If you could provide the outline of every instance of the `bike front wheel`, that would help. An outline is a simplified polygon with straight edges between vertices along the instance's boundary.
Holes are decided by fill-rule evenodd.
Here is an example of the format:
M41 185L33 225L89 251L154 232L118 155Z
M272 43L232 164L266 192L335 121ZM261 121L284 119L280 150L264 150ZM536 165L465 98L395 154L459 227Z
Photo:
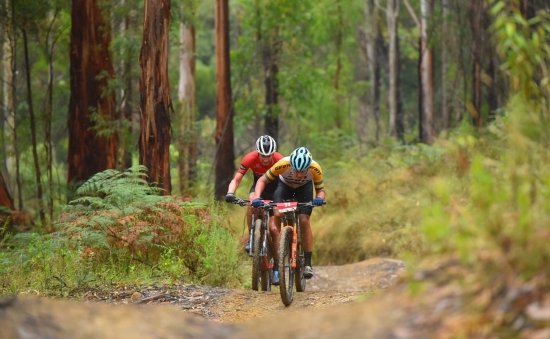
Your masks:
M292 251L293 229L292 227L283 227L280 236L278 252L279 266L279 273L280 283L279 288L282 301L285 306L289 306L293 302L294 275L295 271L292 267Z
M269 243L269 237L267 233L268 231L264 224L260 222L260 227L256 227L256 239L259 239L258 242L261 242L260 249L260 264L259 262L260 275L261 291L271 291L272 271L272 264L273 262L271 253L271 249ZM258 230L262 230L259 233Z

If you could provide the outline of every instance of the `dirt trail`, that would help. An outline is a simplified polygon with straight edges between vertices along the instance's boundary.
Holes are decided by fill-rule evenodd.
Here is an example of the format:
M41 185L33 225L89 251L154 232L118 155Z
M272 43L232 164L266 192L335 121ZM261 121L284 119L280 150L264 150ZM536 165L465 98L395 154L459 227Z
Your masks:
M52 300L33 296L23 296L0 299L0 338L66 338L83 339L100 338L135 339L139 338L156 339L189 339L206 338L245 339L270 337L275 333L282 337L312 339L344 337L348 339L381 338L396 339L427 338L426 329L432 331L435 326L427 326L431 317L419 316L425 313L410 307L419 303L404 304L395 288L384 290L396 283L405 266L401 261L379 258L342 266L314 266L315 275L308 283L306 292L296 293L292 304L286 308L282 303L277 286L270 292L259 292L246 289L231 289L206 286L184 285L156 286L116 289L103 294L99 291L90 291L86 302ZM352 302L369 295L378 295L366 303ZM117 308L111 304L128 304Z
M241 323L253 318L259 318L273 315L278 312L291 312L306 309L320 309L351 302L365 294L376 293L392 285L404 269L404 265L401 261L377 258L353 264L338 266L314 266L315 277L308 281L306 291L301 293L295 293L293 303L286 308L281 300L278 287L273 286L271 292L258 292L250 290L234 290L215 301L208 307L208 312L212 320L227 323Z
M315 277L307 281L306 292L295 292L293 303L287 307L282 303L278 287L273 285L271 292L260 292L249 289L233 289L205 286L183 285L174 285L169 288L151 286L141 290L114 290L108 295L90 295L89 300L118 304L138 304L143 305L166 304L175 305L183 311L199 315L209 320L225 323L241 323L253 318L260 318L272 315L278 312L290 312L306 309L320 309L351 302L366 295L378 293L391 286L404 270L404 265L401 261L389 259L376 258L357 263L338 266L314 266Z

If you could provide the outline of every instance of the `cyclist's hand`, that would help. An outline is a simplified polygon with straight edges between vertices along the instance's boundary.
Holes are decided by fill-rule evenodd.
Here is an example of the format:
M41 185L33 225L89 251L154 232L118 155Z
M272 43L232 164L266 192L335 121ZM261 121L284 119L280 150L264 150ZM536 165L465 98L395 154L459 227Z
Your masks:
M320 206L323 205L324 201L322 198L318 197L317 197L312 200L312 205L316 206Z
M234 194L232 193L227 193L225 199L226 202L230 203L234 202L234 201L236 198Z
M251 204L253 206L251 207L257 208L261 207L264 204L262 200L258 198L257 198L253 200Z

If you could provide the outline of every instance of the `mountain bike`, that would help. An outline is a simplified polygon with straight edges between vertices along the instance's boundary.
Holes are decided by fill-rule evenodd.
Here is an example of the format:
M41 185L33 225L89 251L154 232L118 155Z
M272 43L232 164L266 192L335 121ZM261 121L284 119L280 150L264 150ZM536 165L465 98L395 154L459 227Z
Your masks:
M305 263L304 251L302 247L301 238L301 232L298 215L298 207L317 207L310 202L306 203L299 203L295 201L289 201L291 202L273 203L281 214L281 230L278 248L279 274L280 281L279 288L282 301L285 306L289 306L293 300L294 283L296 286L296 292L304 292L306 288L306 279L303 274Z
M262 291L271 291L271 283L273 271L273 259L271 251L271 238L268 227L269 223L269 210L272 209L269 200L264 200L264 205L256 210L261 211L252 215L252 226L250 230L250 247L249 254L252 258L252 289L257 291L260 286ZM237 199L232 202L241 206L246 206L250 203L248 199Z

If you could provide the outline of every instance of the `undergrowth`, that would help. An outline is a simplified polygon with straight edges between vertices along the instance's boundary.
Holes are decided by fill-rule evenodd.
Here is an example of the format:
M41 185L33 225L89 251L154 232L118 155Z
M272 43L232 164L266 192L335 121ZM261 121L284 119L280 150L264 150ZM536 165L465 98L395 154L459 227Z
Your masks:
M48 234L22 233L4 239L4 245L10 249L0 252L0 293L16 293L27 290L37 290L43 293L64 296L77 294L95 286L106 285L116 282L145 283L155 281L208 284L218 286L234 286L242 284L238 273L239 259L232 234L223 221L225 212L215 202L208 205L183 201L177 197L160 195L161 190L146 183L146 169L141 165L123 172L109 170L96 174L77 190L78 197L65 206L63 213L54 226L56 231Z

